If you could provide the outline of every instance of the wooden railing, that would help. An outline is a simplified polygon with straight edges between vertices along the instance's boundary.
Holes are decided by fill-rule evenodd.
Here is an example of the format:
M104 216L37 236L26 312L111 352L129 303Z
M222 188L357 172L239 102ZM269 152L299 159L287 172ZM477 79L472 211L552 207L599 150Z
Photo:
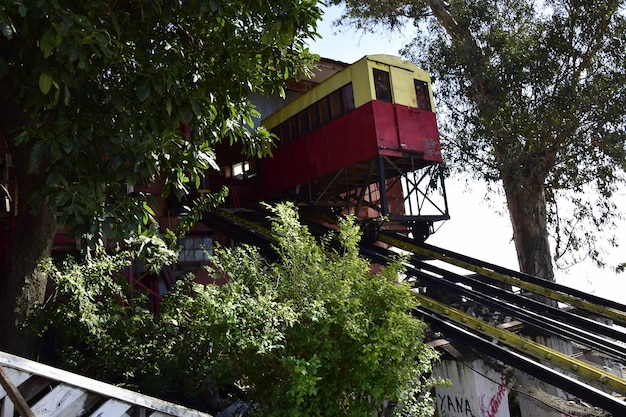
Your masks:
M0 352L0 417L12 417L16 414L25 417L72 417L79 416L102 417L163 417L167 416L190 417L211 417L211 415L194 410L75 374L2 352Z

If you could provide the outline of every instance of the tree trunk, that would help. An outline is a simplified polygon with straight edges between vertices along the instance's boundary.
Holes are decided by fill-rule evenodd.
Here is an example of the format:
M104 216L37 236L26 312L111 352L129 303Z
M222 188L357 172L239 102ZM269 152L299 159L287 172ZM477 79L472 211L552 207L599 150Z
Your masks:
M528 181L522 182L503 174L502 178L509 212L513 229L513 234L520 270L525 273L554 281L554 275L546 216L546 198L544 185L538 179L536 185Z
M554 276L547 224L547 206L544 182L545 176L554 162L554 156L544 159L551 162L542 166L534 166L523 175L517 176L519 165L512 167L514 171L507 171L510 150L505 142L501 146L496 145L496 159L502 164L501 175L505 191L508 208L513 228L514 238L520 271L550 280L554 280ZM442 0L426 0L433 13L446 30L452 39L462 43L474 59L476 68L467 72L469 79L476 90L475 93L483 99L495 94L496 98L490 101L496 102L500 91L490 92L485 88L488 84L484 79L484 70L491 65L485 59L483 51L471 32L457 23L449 12L446 2Z
M33 215L29 198L41 179L39 175L28 172L30 154L27 146L14 147L10 145L18 190L15 229L7 275L0 279L0 350L27 357L33 357L37 351L37 340L34 334L20 328L35 304L43 302L48 277L39 269L38 264L41 259L50 256L53 238L56 231L56 211L46 198L38 212Z

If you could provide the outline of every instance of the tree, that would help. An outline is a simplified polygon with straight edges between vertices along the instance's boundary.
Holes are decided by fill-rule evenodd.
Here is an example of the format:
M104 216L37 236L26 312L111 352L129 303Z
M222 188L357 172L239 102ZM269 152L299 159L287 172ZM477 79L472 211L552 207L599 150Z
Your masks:
M361 28L371 28L375 22L391 29L411 21L419 29L416 38L402 52L429 70L438 87L437 97L444 103L442 117L446 157L453 168L469 172L492 185L503 187L511 220L520 270L549 279L554 277L552 258L562 262L566 253L576 256L589 256L601 265L602 259L597 237L597 230L609 229L620 212L610 198L624 181L626 130L626 113L623 106L626 99L626 21L623 1L555 0L543 2L528 0L493 1L483 0L443 2L439 0L371 2L336 1L332 4L346 4L346 22ZM553 255L550 245L550 234L556 244Z
M62 227L77 236L87 233L96 238L124 236L143 230L150 216L150 195L132 189L137 185L163 184L165 194L172 192L179 196L216 162L212 147L220 140L241 141L245 151L259 155L269 151L270 137L267 131L250 129L257 113L247 98L251 93L280 94L284 79L304 73L312 61L303 41L315 35L315 25L321 15L315 0L265 2L191 0L178 3L155 0L70 2L63 0L1 0L0 5L0 132L5 136L13 161L19 195L9 268L0 281L0 349L28 355L18 329L34 303L42 300L47 278L36 265L49 254L58 216Z
M116 280L117 271L130 262L126 254L95 253L82 263L68 262L61 268L47 264L58 293L43 306L46 327L57 329L58 345L66 362L99 377L135 386L140 390L192 404L228 386L241 385L245 392L244 401L252 404L259 415L284 416L379 416L386 404L398 415L423 415L428 409L429 374L436 352L424 343L425 323L413 317L411 310L415 304L409 284L400 281L403 259L399 258L376 274L370 272L369 261L359 256L360 229L353 219L343 221L339 230L317 241L299 221L293 205L280 205L272 209L273 229L276 234L276 262L270 263L261 257L258 249L248 246L218 249L212 259L211 273L217 278L229 277L223 286L194 284L193 279L181 280L163 302L160 315L154 317L124 290L125 280Z

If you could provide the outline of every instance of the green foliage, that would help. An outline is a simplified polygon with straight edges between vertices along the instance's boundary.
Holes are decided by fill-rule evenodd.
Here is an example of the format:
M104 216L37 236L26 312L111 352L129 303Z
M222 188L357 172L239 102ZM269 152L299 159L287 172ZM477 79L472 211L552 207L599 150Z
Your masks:
M213 148L219 140L240 141L248 154L261 155L270 152L271 138L266 129L250 129L253 118L260 116L248 98L251 93L279 94L287 77L307 73L312 58L305 46L305 40L315 36L315 26L320 17L317 1L283 0L268 2L190 0L182 2L168 2L160 0L130 1L3 0L0 4L0 106L9 117L0 117L0 126L12 140L12 153L25 152L30 165L31 181L41 178L36 195L20 196L36 212L44 196L50 195L61 213L60 221L78 234L99 232L123 236L142 226L149 196L135 192L127 194L127 186L143 186L161 182L165 187L164 192L184 196L205 170L216 166ZM107 216L116 219L109 227L103 224Z
M626 48L626 16L618 11L626 5L623 1L608 2L601 7L590 1L552 1L547 9L538 8L533 0L497 1L454 2L451 12L461 27L469 27L480 48L480 56L462 43L445 41L440 37L426 41L430 44L422 58L430 62L443 97L461 97L461 100L445 100L448 108L463 110L446 112L451 129L448 158L459 166L470 167L475 174L490 181L502 180L520 189L538 190L536 196L544 194L547 201L546 218L555 240L553 257L561 267L583 256L602 262L597 238L599 230L610 230L621 210L610 200L613 193L623 184L626 165L626 115L622 109L626 98L626 62L623 52ZM514 188L509 186L506 193L514 197Z
M179 282L163 301L160 316L152 316L127 297L114 273L123 264L121 255L88 257L83 264L67 263L61 270L48 265L57 290L57 303L52 300L44 307L51 327L57 328L66 359L101 375L125 375L125 381L153 394L164 395L174 391L203 396L209 391L233 384L241 385L258 415L279 416L369 416L382 411L385 400L402 404L394 410L398 414L429 410L428 394L429 381L426 377L437 354L423 343L424 324L409 313L414 304L409 286L399 281L403 263L400 258L377 274L370 272L370 265L358 255L359 229L350 218L336 232L318 242L299 222L293 206L281 205L273 209L273 228L276 233L278 260L270 265L253 247L217 248L210 271L215 278L228 277L224 286L195 284L190 277ZM80 349L67 342L81 340Z
M59 268L48 261L43 266L54 284L55 292L38 311L30 317L31 325L36 325L44 331L50 330L49 325L57 342L62 349L62 364L70 368L88 370L95 376L120 382L120 378L134 376L138 371L137 367L120 359L132 355L136 357L144 355L151 346L145 335L155 333L155 323L149 311L142 307L144 299L140 293L130 294L128 280L121 272L128 269L132 264L128 253L122 252L111 255L100 251L93 254L90 250L81 262L69 258Z
M430 11L425 1L387 0L330 0L327 4L334 5L344 5L346 8L345 14L335 23L342 25L350 25L360 30L373 32L376 27L384 27L392 30L401 27L411 19L416 19L428 16Z

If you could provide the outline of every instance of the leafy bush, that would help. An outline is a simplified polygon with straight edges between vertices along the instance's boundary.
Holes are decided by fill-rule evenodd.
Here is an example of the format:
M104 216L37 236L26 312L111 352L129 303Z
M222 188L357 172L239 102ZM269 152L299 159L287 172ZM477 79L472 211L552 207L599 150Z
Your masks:
M318 242L300 222L292 205L279 205L273 209L273 229L277 237L277 261L269 264L251 245L216 249L210 272L216 277L228 277L224 286L195 284L191 277L181 280L163 302L160 316L155 316L131 303L114 279L117 258L100 253L101 262L110 263L110 268L97 268L93 257L80 264L67 264L61 269L48 265L62 303L57 302L44 306L50 325L58 329L63 345L65 358L101 375L115 375L147 392L169 396L178 391L197 398L227 386L238 385L246 394L246 401L255 405L252 413L270 416L371 416L392 408L398 415L428 412L428 395L417 397L429 388L427 376L436 353L423 343L424 323L413 318L410 311L414 304L409 287L398 279L402 271L401 258L374 275L367 260L358 254L359 228L349 219L343 222L338 230ZM82 341L78 349L67 342Z

